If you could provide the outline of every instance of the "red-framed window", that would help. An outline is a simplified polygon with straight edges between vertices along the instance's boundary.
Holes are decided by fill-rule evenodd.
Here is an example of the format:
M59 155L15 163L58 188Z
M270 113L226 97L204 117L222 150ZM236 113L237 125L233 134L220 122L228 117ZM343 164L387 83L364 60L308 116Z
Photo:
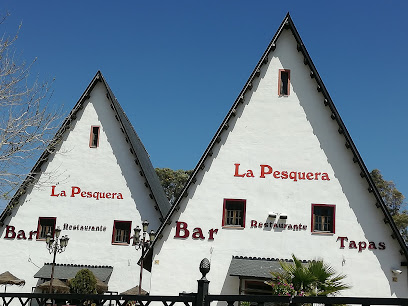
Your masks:
M99 142L100 126L91 126L90 137L90 139L89 144L90 148L96 148L99 146Z
M223 208L223 214L222 227L232 227L243 228L245 227L246 199L224 199Z
M290 70L286 69L280 69L279 72L278 92L278 95L281 96L289 96L290 92Z
M112 237L112 244L130 244L131 225L131 221L124 221L114 220L113 230Z
M46 239L46 235L50 232L53 237L56 225L56 218L54 217L39 217L38 222L36 239L42 240Z
M335 205L321 204L312 204L312 212L311 231L314 233L335 233Z

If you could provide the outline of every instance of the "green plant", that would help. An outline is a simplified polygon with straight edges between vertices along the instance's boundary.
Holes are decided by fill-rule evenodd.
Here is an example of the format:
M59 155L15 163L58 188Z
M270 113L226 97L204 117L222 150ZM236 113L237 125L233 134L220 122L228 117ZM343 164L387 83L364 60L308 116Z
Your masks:
M274 280L269 282L264 282L267 284L271 286L272 288L272 295L285 296L291 296L296 295L296 292L292 284L287 281L286 279L282 278L278 275Z
M351 287L342 282L347 277L342 274L336 274L334 268L320 260L311 261L306 264L301 261L292 254L293 263L284 262L280 262L282 272L272 272L272 279L266 283L272 287L273 291L276 295L321 296L334 295L343 290L350 288Z
M82 294L94 294L97 292L96 287L97 281L93 273L88 269L83 269L79 271L78 271L75 277L69 281L70 291L71 293Z

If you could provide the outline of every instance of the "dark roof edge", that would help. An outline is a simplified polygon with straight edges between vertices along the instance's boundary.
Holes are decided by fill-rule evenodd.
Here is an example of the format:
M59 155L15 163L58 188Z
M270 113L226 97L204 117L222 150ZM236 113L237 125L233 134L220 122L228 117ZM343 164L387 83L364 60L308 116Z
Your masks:
M64 120L54 136L47 147L41 155L35 164L13 196L10 200L8 204L3 211L0 216L0 227L4 226L4 221L7 217L11 215L13 208L18 205L19 199L26 191L26 190L33 182L38 174L40 173L42 164L47 161L50 154L54 153L55 147L58 143L65 131L69 129L71 121L76 119L76 115L77 111L81 109L82 100L88 96L89 98L89 93L93 88L96 77L96 75L86 89L69 114ZM98 76L99 70L97 74Z
M249 78L217 131L211 141L191 175L180 195L171 208L164 221L158 230L156 238L143 258L147 258L147 254L151 252L157 240L161 238L164 228L171 223L171 217L178 208L182 198L188 196L187 191L191 184L195 182L195 177L199 171L205 168L204 162L209 155L211 155L211 151L214 145L218 140L222 132L228 128L228 120L235 114L235 110L244 100L244 95L246 91L251 89L253 79L259 75L261 66L268 61L268 54L276 48L276 42L281 33L284 29L290 29L297 42L297 51L303 53L305 65L309 65L311 72L310 76L316 79L318 91L323 93L324 97L324 105L329 106L332 112L332 119L337 121L339 125L339 133L344 135L346 139L345 146L353 152L354 156L353 161L358 162L361 170L361 177L366 179L369 186L367 191L373 192L377 201L376 206L381 208L384 215L384 222L389 224L392 230L392 238L396 239L400 245L400 253L405 256L408 262L408 249L389 212L376 187L365 165L332 100L312 61L288 12L279 27L258 63L255 67Z
M134 129L114 95L100 71L98 71L81 96L69 114L65 119L53 138L25 179L15 193L3 211L0 216L0 227L4 225L4 220L11 215L13 209L19 203L19 199L33 182L35 178L41 171L42 164L48 160L48 156L55 152L55 147L59 142L63 135L70 127L70 123L76 119L76 113L81 110L85 101L90 98L90 93L99 80L103 82L108 92L107 97L114 105L113 109L126 134L131 141L130 145L132 154L139 153L140 157L136 156L136 160L143 160L140 164L143 173L148 173L146 176L147 187L151 190L150 196L156 203L155 207L159 212L162 218L168 212L170 205L158 179L147 153L143 145ZM136 147L141 149L135 150Z
M252 81L254 77L258 75L258 70L260 66L268 61L268 54L271 49L275 49L275 42L279 36L282 30L285 25L286 20L290 13L288 13L275 34L249 78L230 109L227 114L222 123L216 132L193 171L190 177L185 186L181 192L177 200L175 201L166 217L165 217L164 221L158 230L157 235L154 241L145 254L144 258L147 258L148 253L152 251L157 240L160 239L163 231L166 226L171 223L170 219L173 214L178 208L180 202L183 197L187 196L187 191L192 183L195 183L195 177L199 171L205 168L204 162L209 155L212 155L211 151L214 145L219 142L219 138L222 132L226 129L228 129L228 125L227 123L231 117L231 116L235 116L235 111L239 104L243 102L246 91L251 90L252 86Z
M103 265L94 265L76 264L69 264L55 263L54 266L71 267L75 267L92 268L106 268L113 269L113 266ZM49 265L53 265L53 263L44 263L44 266Z
M322 80L311 58L308 53L290 16L288 15L288 21L290 24L292 32L298 43L297 50L305 56L305 64L308 64L311 69L311 77L316 79L317 85L317 90L322 92L325 99L324 104L329 106L332 113L331 118L337 121L339 128L338 132L346 138L345 146L353 152L353 162L359 164L361 170L360 175L362 178L366 178L368 185L368 192L374 193L377 203L374 204L381 209L384 215L384 222L389 224L393 232L392 237L393 239L397 239L401 248L400 253L405 256L408 262L408 248L397 227L382 198L371 177L370 173L366 167L364 162L355 145L350 134L349 133Z
M294 262L292 258L275 258L261 257L243 256L233 255L232 258L233 259L253 260L256 261L270 261L287 262ZM302 260L298 259L300 262L305 263L312 262L312 260Z
M107 97L111 102L111 107L119 117L115 118L119 121L125 135L126 141L130 141L131 148L130 151L135 157L135 163L141 167L140 175L145 177L147 185L146 186L150 191L149 196L156 202L155 209L158 210L161 216L161 221L163 221L163 217L167 214L170 208L170 204L166 196L149 157L148 153L139 137L130 121L101 73L99 72L102 80L108 90Z

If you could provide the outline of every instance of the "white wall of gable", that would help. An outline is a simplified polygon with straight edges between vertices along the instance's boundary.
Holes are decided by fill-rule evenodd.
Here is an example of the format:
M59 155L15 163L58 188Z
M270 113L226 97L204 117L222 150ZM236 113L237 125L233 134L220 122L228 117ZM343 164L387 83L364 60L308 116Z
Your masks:
M207 277L210 281L211 294L238 294L238 278L226 275L233 255L242 256L280 258L291 258L292 253L301 259L322 258L339 272L348 275L346 281L354 287L342 294L348 296L406 296L407 280L407 269L399 265L404 259L399 253L399 244L391 238L392 230L384 223L381 211L375 207L375 197L367 191L368 186L365 180L361 178L358 164L353 163L353 155L345 146L345 137L339 133L336 121L331 119L329 107L324 106L323 95L316 90L317 83L310 76L308 66L303 64L303 56L296 48L296 42L290 31L283 31L278 40L276 50L269 54L269 62L262 67L260 76L255 81L251 92L245 94L245 103L237 107L237 116L229 121L229 129L221 134L221 142L215 146L212 156L205 161L205 170L199 173L196 184L191 186L185 199L180 204L180 210L173 215L171 225L166 228L163 237L156 246L153 261L151 294L175 294L183 291L190 292L196 290L196 279L201 278L197 267L203 257L211 258L212 269ZM336 204L335 234L311 234L311 204ZM223 199L246 199L246 223L244 229L222 228ZM307 225L307 230L283 230L267 228L251 228L251 220L264 223L275 221L267 216L269 212L285 213L288 217L286 224ZM269 165L276 171L313 173L313 180L303 179L298 180L275 178L271 174L261 179L261 165ZM278 69L290 69L290 96L278 97ZM176 221L187 222L190 235L185 239L176 238ZM372 250L349 249L349 242L374 242L378 249ZM235 164L239 164L239 174L246 174L249 169L255 177L235 177ZM201 228L205 239L192 239L194 228ZM396 283L392 281L392 267L403 270ZM219 229L213 241L208 240L210 229ZM342 249L337 237L347 237L348 241ZM322 180L322 174L315 176L317 172L326 173L331 180ZM380 242L387 247L380 251Z
M132 227L141 226L142 220L149 220L151 229L157 229L160 223L159 212L154 209L155 203L149 196L149 189L145 187L145 178L140 175L140 167L136 165L128 144L106 96L107 89L100 81L93 89L89 98L77 114L77 119L71 125L69 131L65 132L60 146L57 151L43 167L43 171L52 174L51 181L47 175L42 175L36 187L25 194L9 222L0 229L0 248L3 254L1 266L6 267L15 275L26 280L26 285L21 288L11 288L7 291L30 291L38 282L33 276L45 262L52 262L52 257L46 249L45 242L25 239L5 239L7 225L15 227L16 231L23 230L27 233L31 230L37 230L38 217L56 217L56 224L63 230L61 235L68 235L70 239L65 252L57 255L57 263L92 265L106 265L114 267L109 283L109 290L122 292L137 285L140 267L136 264L142 253L130 245L112 245L113 220L132 221ZM99 148L89 148L90 131L92 125L100 127ZM94 193L99 192L105 193L105 198L83 197L79 194L72 196L73 187L79 187L82 191ZM69 226L74 227L97 226L106 229L101 231L81 230L68 230ZM149 289L150 275L146 270L142 289ZM65 190L66 196L52 196L52 186L55 186L54 194L59 194ZM113 198L106 198L106 192L117 193ZM118 199L119 192L123 199Z

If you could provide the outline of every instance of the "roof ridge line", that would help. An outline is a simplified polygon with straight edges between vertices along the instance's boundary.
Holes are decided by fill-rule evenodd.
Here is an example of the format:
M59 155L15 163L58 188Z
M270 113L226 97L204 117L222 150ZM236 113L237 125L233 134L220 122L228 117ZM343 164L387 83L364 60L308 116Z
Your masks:
M111 103L113 111L126 132L130 128L129 133L134 134L137 139L137 144L134 143L133 137L126 137L130 139L131 153L136 157L135 162L142 170L141 176L145 176L148 187L151 191L149 195L157 204L153 207L160 212L161 219L169 211L170 205L159 180L154 178L154 168L151 162L146 149L140 139L133 126L127 117L118 101L103 76L102 72L99 69L74 106L64 120L47 147L40 156L29 173L18 188L13 196L0 215L0 227L4 226L4 220L11 215L13 210L19 203L19 198L24 194L31 183L35 180L35 176L41 173L41 165L48 160L49 155L55 152L56 143L69 128L70 123L75 120L77 112L81 110L85 101L90 98L90 93L98 82L102 81L109 94L110 98L107 96ZM140 158L137 154L136 145L140 145L146 154L147 158ZM120 116L125 118L126 124L122 124ZM149 167L153 170L149 172ZM139 160L143 160L140 164Z
M103 265L99 265L81 264L76 264L70 263L66 264L60 263L55 263L54 266L69 267L78 267L95 268L112 268L113 270L113 266ZM44 263L44 265L54 265L51 263Z
M100 72L101 79L107 89L107 97L111 103L111 107L117 116L116 118L119 122L122 128L122 132L126 135L125 139L131 146L130 152L135 156L135 163L141 168L140 175L144 177L146 181L145 185L150 191L149 196L156 204L154 208L159 212L161 221L170 209L170 205L152 164L147 150L123 109L119 103L113 92L103 76ZM137 148L142 147L142 152ZM153 171L148 171L150 167Z
M288 12L279 27L254 69L241 91L210 142L193 171L183 189L166 216L163 223L158 229L156 238L146 253L144 258L146 258L153 248L157 240L161 239L164 228L171 223L170 217L177 211L182 198L188 195L187 191L190 187L192 183L195 183L195 177L199 171L205 168L204 162L208 156L212 155L211 151L216 143L221 141L220 136L224 130L228 129L228 122L231 116L235 116L236 109L240 103L244 103L244 96L247 91L252 89L252 82L255 77L259 76L260 72L260 67L268 61L268 54L276 48L276 42L283 30L284 29L290 29L297 43L297 51L302 53L304 57L304 64L309 66L311 70L310 77L315 79L317 83L317 90L323 94L324 98L324 106L328 106L332 112L331 118L337 121L339 128L338 132L346 137L345 145L347 149L351 149L353 153L353 163L358 162L361 170L360 176L366 179L369 186L367 191L372 192L377 200L376 206L381 208L384 215L384 222L389 224L393 233L391 237L397 240L401 247L400 251L401 255L405 255L408 263L408 248L396 226L367 169L357 149L328 92L299 34L289 13Z

